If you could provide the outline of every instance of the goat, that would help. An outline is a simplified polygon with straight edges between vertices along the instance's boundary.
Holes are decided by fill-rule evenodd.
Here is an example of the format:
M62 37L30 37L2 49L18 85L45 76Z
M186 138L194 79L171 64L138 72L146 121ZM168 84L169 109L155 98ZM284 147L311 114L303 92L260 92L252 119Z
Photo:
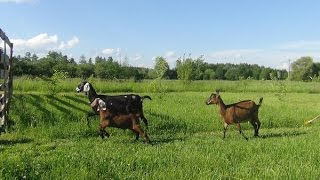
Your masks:
M97 94L91 83L90 83L86 81L82 81L76 88L77 93L81 92L85 92L91 104L95 100L93 99L99 98L103 100L109 106L109 110L112 115L122 114L126 114L135 113L140 115L140 117L143 121L146 126L147 130L148 128L148 121L145 117L143 113L143 100L147 98L147 99L151 100L151 96L140 96L136 94L131 94L112 96L105 95L101 95ZM87 125L89 125L89 117L97 115L99 115L98 110L93 107L92 106L92 111L88 111L86 119L87 119Z
M136 135L136 140L139 140L139 135L143 136L146 143L150 143L151 142L147 134L142 129L140 125L140 121L139 120L140 114L136 113L121 114L113 115L110 113L108 104L105 103L102 99L98 98L96 98L91 104L91 106L98 110L100 118L100 124L99 128L100 132L100 137L103 139L105 136L109 137L111 135L104 129L107 127L114 127L124 129L129 129L133 131Z
M259 131L261 123L260 122L258 116L258 111L263 99L262 96L260 99L258 105L253 101L251 100L247 100L232 104L226 105L224 104L223 100L222 100L218 90L216 90L216 93L212 93L210 97L208 99L206 103L208 105L212 104L216 104L218 107L220 114L224 121L224 125L223 138L224 140L228 125L232 124L236 124L240 134L241 135L247 140L249 139L243 134L243 133L241 129L240 123L249 121L253 127L254 129L254 135L255 137L259 136Z

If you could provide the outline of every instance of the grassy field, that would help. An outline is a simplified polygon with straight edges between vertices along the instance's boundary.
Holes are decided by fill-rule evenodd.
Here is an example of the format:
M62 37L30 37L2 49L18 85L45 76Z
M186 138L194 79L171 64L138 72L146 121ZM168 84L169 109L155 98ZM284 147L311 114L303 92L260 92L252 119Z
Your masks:
M49 95L46 88L46 82L39 80L28 80L17 79L14 84L15 89L10 116L16 123L11 132L0 136L0 179L7 179L318 179L320 175L319 169L320 165L319 146L320 142L320 121L308 126L303 126L303 122L319 114L320 98L320 90L319 83L288 82L274 81L204 81L185 84L175 81L164 81L163 85L167 92L161 94L154 92L147 82L107 82L94 80L94 85L99 92L111 94L119 94L125 92L137 92L142 95L150 95L154 100L144 100L144 112L150 124L148 132L153 144L144 144L142 140L135 141L132 132L113 128L108 129L112 137L101 140L98 135L98 119L93 118L89 128L86 124L85 115L89 108L85 95L72 92L80 80L67 79L59 84L59 89L55 95ZM249 123L242 124L245 134L249 137L249 141L245 141L239 134L235 127L231 126L228 130L226 139L222 139L223 124L215 105L208 106L204 103L212 91L217 88L222 89L221 96L226 104L246 99L251 99L257 102L260 97L264 98L259 114L262 124L259 138L253 138L253 129Z

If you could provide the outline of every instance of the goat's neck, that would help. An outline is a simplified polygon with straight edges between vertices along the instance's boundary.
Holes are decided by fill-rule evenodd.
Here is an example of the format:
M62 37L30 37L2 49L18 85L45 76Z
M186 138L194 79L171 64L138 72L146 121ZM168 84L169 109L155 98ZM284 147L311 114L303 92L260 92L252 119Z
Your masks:
M222 116L225 115L227 107L226 109L226 106L220 96L218 97L218 101L217 105L219 109L220 113Z
M97 94L95 90L90 83L90 89L88 93L87 94L88 98L90 102L93 102L97 96Z

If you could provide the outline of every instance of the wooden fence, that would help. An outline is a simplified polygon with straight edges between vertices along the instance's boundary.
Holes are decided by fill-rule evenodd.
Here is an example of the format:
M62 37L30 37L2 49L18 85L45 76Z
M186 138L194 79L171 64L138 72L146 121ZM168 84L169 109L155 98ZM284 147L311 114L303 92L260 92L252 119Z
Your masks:
M8 127L9 115L10 102L13 92L13 74L12 70L13 64L12 60L13 52L13 44L2 30L0 27L0 37L3 41L3 45L0 45L0 134L6 131L4 130Z

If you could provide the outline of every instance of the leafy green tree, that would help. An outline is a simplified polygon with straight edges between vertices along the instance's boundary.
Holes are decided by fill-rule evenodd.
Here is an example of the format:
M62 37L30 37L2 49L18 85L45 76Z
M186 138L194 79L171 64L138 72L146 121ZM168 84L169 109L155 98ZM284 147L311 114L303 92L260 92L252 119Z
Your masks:
M270 74L272 71L272 69L270 68L262 68L260 75L260 79L263 80L271 80Z
M77 72L78 77L80 77L84 79L86 79L93 75L94 75L95 71L95 66L93 64L89 64L90 63L86 64L80 64L77 66L77 70L78 74Z
M306 57L302 57L297 60L291 64L292 69L291 78L293 80L301 81L302 80L310 80L310 77L312 77L312 71L310 71L313 63L313 59L311 57L307 56Z
M155 68L157 78L165 78L169 69L169 66L165 58L164 58L160 56L158 57L156 57L155 61L155 65L154 70Z
M225 79L224 72L224 65L222 64L218 64L215 72L215 75L217 79L221 80Z
M258 80L260 77L261 69L262 68L257 65L258 64L253 64L255 65L252 65L250 69L251 69L252 73L252 78L256 80Z
M199 80L203 79L204 72L205 70L205 66L203 56L198 57L195 61L194 59L192 62L192 75L191 79L195 80Z
M83 55L81 55L79 59L79 64L87 64L86 57Z
M184 81L185 82L190 82L192 79L192 72L193 66L192 61L194 61L190 58L186 58L188 59L178 59L176 63L178 78L179 79Z
M238 80L239 78L239 73L237 68L235 67L232 67L228 68L225 74L225 78L228 80Z
M119 78L121 73L120 70L121 72L120 66L118 62L114 61L112 57L108 57L108 60L103 59L99 58L96 58L95 70L95 74L100 78L110 79Z
M203 79L208 80L216 79L215 78L215 73L213 69L206 69L204 73L204 75Z

